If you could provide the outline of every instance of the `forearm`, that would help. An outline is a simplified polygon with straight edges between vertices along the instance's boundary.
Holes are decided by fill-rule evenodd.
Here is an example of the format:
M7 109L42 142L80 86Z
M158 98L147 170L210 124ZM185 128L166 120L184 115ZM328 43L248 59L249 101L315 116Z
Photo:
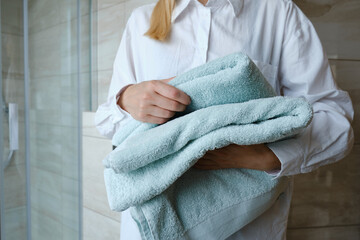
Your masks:
M221 148L208 151L206 153L195 165L196 168L204 169L208 169L237 168L243 168L259 170L264 171L269 171L277 169L280 169L281 165L279 160L275 154L264 144L244 145L231 144Z
M264 146L265 147L259 147L257 146L253 149L257 152L248 154L247 157L241 156L235 156L234 163L234 167L237 168L242 168L258 170L265 171L269 171L277 169L280 169L281 165L281 163L277 157L268 147Z

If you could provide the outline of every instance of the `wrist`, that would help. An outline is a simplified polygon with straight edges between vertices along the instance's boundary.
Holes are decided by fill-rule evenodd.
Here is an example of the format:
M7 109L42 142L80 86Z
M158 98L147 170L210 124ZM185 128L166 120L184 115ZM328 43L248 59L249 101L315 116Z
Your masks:
M263 170L267 171L271 171L280 170L281 166L281 163L277 156L276 156L272 150L268 148L268 150L266 154L267 160L268 158L267 163L268 163L265 169Z
M119 107L127 112L128 112L124 104L124 98L125 100L124 94L127 89L132 85L134 84L130 84L124 87L117 93L116 102L116 103Z

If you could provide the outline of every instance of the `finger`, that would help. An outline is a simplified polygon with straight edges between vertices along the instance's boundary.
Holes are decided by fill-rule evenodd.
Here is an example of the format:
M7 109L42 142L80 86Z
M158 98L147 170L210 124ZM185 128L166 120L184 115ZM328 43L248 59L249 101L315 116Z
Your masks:
M144 120L138 120L140 121L148 123L161 124L165 123L168 119L164 118L162 118L150 115L147 114L143 119Z
M186 109L186 105L174 100L172 100L157 93L155 93L153 101L153 104L161 108L171 111L176 111L181 112L185 110Z
M167 119L172 117L175 113L174 111L170 111L168 110L155 105L151 105L146 108L147 112L148 115L156 117L161 118Z
M185 105L186 105L190 104L191 100L189 96L187 94L173 86L163 82L164 81L155 81L157 84L154 91L161 95L168 98L179 102Z
M176 77L175 75L174 77L173 77L166 79L161 79L160 81L167 83L172 80L172 79Z

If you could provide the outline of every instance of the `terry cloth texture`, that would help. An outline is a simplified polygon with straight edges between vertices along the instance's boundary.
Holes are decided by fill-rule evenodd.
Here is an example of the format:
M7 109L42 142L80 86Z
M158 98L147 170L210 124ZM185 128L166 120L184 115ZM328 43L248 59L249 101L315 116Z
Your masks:
M105 167L104 176L110 208L115 211L122 211L130 207L132 216L138 224L143 239L224 239L244 226L266 211L282 192L287 184L287 177L282 177L274 180L267 174L262 171L243 169L199 170L190 167L209 150L221 148L230 144L247 145L271 142L294 136L307 127L312 118L312 106L303 98L278 96L254 63L246 54L238 52L214 60L190 70L172 79L169 83L188 94L192 101L185 111L176 113L167 123L159 124L144 123L136 120L128 123L114 135L113 145L117 146L103 161ZM222 216L228 216L229 222L219 222Z

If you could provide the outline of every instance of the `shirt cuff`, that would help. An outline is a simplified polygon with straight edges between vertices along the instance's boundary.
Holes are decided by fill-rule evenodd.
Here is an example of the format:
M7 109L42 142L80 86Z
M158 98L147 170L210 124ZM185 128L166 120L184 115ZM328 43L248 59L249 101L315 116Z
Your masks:
M124 86L123 86L113 98L112 105L112 107L114 114L112 121L114 125L115 124L124 118L125 114L126 115L129 117L131 116L130 113L129 113L123 109L117 104L118 100L118 98L123 91L128 87L134 84L128 84Z
M269 143L264 143L277 157L281 163L281 168L278 170L264 171L272 177L272 179L276 179L282 176L286 176L293 175L301 173L301 167L304 158L304 154L300 144L298 143L299 139L293 138L287 138L287 139Z

